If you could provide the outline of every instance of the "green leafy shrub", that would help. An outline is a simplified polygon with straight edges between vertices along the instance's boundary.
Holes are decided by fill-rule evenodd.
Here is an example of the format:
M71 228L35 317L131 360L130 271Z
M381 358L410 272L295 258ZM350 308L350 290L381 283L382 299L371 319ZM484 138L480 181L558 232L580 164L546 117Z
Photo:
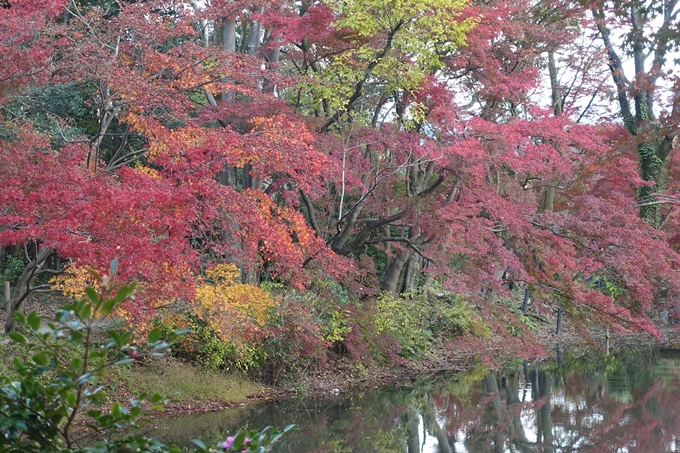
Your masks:
M30 353L24 358L14 357L15 375L0 374L0 451L11 453L28 452L97 453L129 451L179 453L180 449L175 446L167 446L152 439L127 435L112 440L104 439L92 444L92 436L96 434L99 439L112 431L136 425L145 414L144 403L155 409L162 400L160 395L143 394L125 404L118 402L108 405L102 379L105 373L113 367L130 363L146 355L161 355L174 343L181 332L169 332L165 339L161 329L153 328L144 344L132 345L132 333L111 328L103 333L104 339L97 343L95 325L108 318L115 308L133 294L135 285L114 286L111 276L94 274L102 284L100 292L88 286L84 299L65 305L57 311L55 322L47 322L45 330L42 319L35 311L26 316L18 312L14 317L22 332L9 333L9 338ZM264 452L285 433L292 430L291 425L282 432L265 430L239 434L217 446L208 447L199 441L195 441L197 453L207 453L211 451L241 451ZM80 425L86 428L85 432L74 429L78 420ZM115 273L115 263L111 269L111 274Z
M427 320L432 316L422 299L407 296L402 297L389 293L384 293L377 300L378 315L376 319L376 329L379 334L386 333L398 341L401 347L400 355L407 357L414 356L427 350L434 338L430 326L432 322Z
M153 324L164 332L170 332L176 329L186 329L190 332L177 339L172 349L173 356L187 360L199 366L206 371L226 370L248 372L262 365L267 357L263 343L256 343L242 342L238 344L223 339L215 329L204 320L195 314L190 312L168 313L156 317Z
M486 336L490 333L480 317L472 309L462 296L445 293L436 296L431 293L414 295L408 294L399 296L387 293L380 296L377 300L378 313L375 320L375 325L378 333L385 333L396 339L401 347L399 354L404 357L413 357L426 352L432 342L439 337L447 338L469 334Z
M0 274L0 284L4 285L4 282L9 282L11 283L16 282L25 267L26 263L24 259L19 257L14 257L10 255L6 255L0 264L0 268L2 271Z

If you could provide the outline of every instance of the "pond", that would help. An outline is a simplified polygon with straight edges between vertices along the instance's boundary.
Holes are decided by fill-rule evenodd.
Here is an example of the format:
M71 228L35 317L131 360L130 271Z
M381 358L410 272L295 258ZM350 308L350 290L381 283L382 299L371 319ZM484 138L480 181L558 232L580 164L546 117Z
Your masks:
M565 356L560 363L546 363L536 366L520 360L495 372L480 368L463 373L446 373L421 379L406 386L384 388L347 394L318 396L252 406L221 412L164 420L161 428L150 434L164 441L186 446L189 439L200 438L216 442L239 429L260 429L269 425L282 427L294 422L300 429L278 444L274 451L279 453L402 452L406 453L569 452L657 452L680 451L680 350L655 350L618 356L575 360Z

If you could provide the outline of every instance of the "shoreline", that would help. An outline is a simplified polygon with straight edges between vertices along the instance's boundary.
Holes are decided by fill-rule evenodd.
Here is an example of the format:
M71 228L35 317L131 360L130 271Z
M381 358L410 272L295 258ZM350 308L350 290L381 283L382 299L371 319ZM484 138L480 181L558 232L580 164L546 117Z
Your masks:
M502 363L519 358L519 356L494 357L495 363L483 363L481 357L490 351L442 353L442 344L421 361L407 361L403 364L388 366L375 364L367 366L354 363L350 357L343 356L335 357L329 361L329 367L300 375L291 385L263 386L261 393L248 396L241 401L226 403L215 401L196 405L171 403L165 406L163 412L158 413L159 418L215 412L266 402L274 402L297 397L309 397L353 392L412 382L423 377L445 372L463 372L480 365L498 369ZM680 346L680 329L670 326L663 331L668 337L662 342L658 342L648 334L612 335L610 339L610 351L613 356L632 346L648 348L656 347L671 348ZM581 356L597 352L601 354L605 353L604 338L594 338L590 340L603 340L601 345L583 339L570 329L564 329L560 337L562 353ZM554 327L545 325L537 329L536 336L545 352L544 355L527 358L535 363L557 360L556 354L558 339L552 332Z

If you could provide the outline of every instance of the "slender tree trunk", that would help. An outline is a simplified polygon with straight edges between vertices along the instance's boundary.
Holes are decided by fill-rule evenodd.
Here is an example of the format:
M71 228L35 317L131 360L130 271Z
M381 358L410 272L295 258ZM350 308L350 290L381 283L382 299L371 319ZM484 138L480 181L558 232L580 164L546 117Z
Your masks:
M37 251L36 258L27 265L19 277L17 283L15 294L11 302L8 317L5 326L5 334L14 331L15 327L15 322L13 318L16 312L21 310L22 305L32 290L31 285L35 277L45 264L47 260L54 251L53 249L45 247Z
M259 186L259 181L251 175L252 169L252 165L249 163L244 165L243 170L243 189L249 189L256 190Z
M217 180L220 184L224 185L229 186L235 189L238 187L238 178L237 167L233 167L231 166L225 165L223 170L217 174Z
M552 104L555 117L563 114L562 94L557 77L557 71L555 59L555 54L553 50L548 52L548 63L550 79ZM554 205L555 189L551 181L548 181L539 202L538 212L552 212L554 209Z

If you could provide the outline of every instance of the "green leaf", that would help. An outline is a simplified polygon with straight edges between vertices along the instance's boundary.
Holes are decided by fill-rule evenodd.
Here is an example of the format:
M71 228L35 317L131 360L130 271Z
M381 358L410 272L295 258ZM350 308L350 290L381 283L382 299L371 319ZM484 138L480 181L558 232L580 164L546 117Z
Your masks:
M26 339L21 333L17 332L10 332L8 335L11 339L18 343L24 344L28 343Z
M131 358L123 358L125 359L121 359L114 362L114 365L119 365L128 364L133 362L135 361Z
M118 302L114 299L109 299L111 300L106 301L103 306L101 310L101 312L102 316L106 316L116 307L117 303Z
M243 448L245 439L246 437L246 433L244 432L239 432L235 437L233 445L233 448L238 451L239 451Z
M81 385L86 384L90 382L94 376L92 373L86 373L80 376L79 376L76 382L77 385Z
M84 338L82 333L77 331L71 331L69 335L69 339L72 343L76 344L80 344Z
M133 284L123 286L117 291L113 299L117 302L115 303L120 303L124 301L130 297L134 291L135 287L135 283L131 283Z
M47 366L47 360L46 356L44 352L41 352L33 356L33 361L37 364L41 366Z
M14 318L16 322L23 325L24 324L26 324L26 319L24 315L24 314L19 311L16 311L14 314Z
M106 355L106 351L102 349L98 349L90 351L88 356L89 360L95 360L104 358Z
M163 341L161 341L154 344L154 349L158 350L167 348L170 346L167 342Z
M83 360L81 358L77 357L72 359L71 358L70 363L71 369L75 371L79 371L81 368L83 364Z
M102 412L98 410L89 410L88 412L87 410L87 415L93 419L97 420L102 414Z
M24 431L24 432L28 430L28 428L24 422L20 420L15 420L14 423L15 430L16 429L20 431Z
M39 331L41 321L41 317L38 315L36 311L32 311L28 316L27 319L27 323L31 329L35 332Z
M112 329L106 331L107 335L114 341L116 345L121 346L122 346L122 342L120 333L117 331Z
M156 404L162 401L163 397L159 394L157 393L152 395L150 400L152 404Z
M25 369L27 368L25 363L22 359L18 357L14 357L13 362L16 370L20 370Z
M91 304L84 304L80 313L81 318L82 320L86 320L90 318L92 306Z
M206 446L203 442L197 439L194 439L190 441L200 448L204 450L206 450L207 447Z
M149 332L148 337L148 342L151 343L156 343L157 341L161 339L162 333L161 329L159 328L154 328Z
M99 296L96 290L92 287L89 286L85 288L85 292L88 298L93 304L97 304L99 300Z

